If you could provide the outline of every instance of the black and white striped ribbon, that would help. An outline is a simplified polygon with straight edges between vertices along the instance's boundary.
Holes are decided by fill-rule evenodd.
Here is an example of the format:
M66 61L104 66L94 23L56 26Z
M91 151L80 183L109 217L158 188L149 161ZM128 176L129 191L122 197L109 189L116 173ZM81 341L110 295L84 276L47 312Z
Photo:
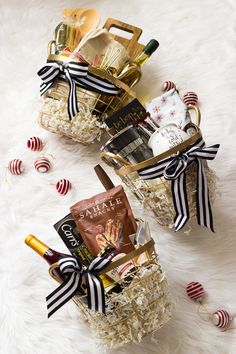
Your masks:
M71 256L60 259L59 261L59 268L61 272L65 277L66 280L56 289L49 295L46 298L48 313L48 318L52 315L75 295L77 294L79 289L81 289L81 285L83 277L85 277L85 282L87 289L87 293L88 305L89 309L99 312L105 313L105 300L104 289L102 281L97 273L101 271L110 264L110 261L101 257L95 257L87 269L79 263L76 258Z
M181 229L186 224L189 219L189 211L186 184L186 179L185 170L191 163L195 162L197 165L197 196L196 200L197 208L197 216L198 224L207 227L214 232L213 223L213 219L208 190L207 181L204 165L204 160L213 160L217 154L220 144L213 145L209 147L205 147L205 142L200 138L193 146L183 153L176 156L167 158L152 166L141 170L139 172L140 177L144 180L148 180L163 177L167 180L172 180L172 190L173 202L176 214L174 219L175 229L177 231Z
M41 68L38 72L39 77L41 78L43 82L40 87L40 94L43 95L53 84L55 79L61 79L68 82L69 86L68 107L68 114L71 120L79 112L76 94L76 86L84 88L91 91L106 95L117 95L118 91L118 88L107 80L98 77L88 72L88 63L70 62L66 64L59 64L58 62L49 60L46 65Z

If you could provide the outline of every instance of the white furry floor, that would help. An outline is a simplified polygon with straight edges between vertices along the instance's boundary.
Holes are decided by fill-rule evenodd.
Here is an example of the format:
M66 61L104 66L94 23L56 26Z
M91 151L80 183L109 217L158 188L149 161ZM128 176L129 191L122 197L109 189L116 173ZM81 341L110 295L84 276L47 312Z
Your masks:
M234 0L177 0L81 1L11 0L5 2L0 0L0 39L1 67L0 71L1 121L0 155L2 175L1 185L0 262L0 354L66 354L79 353L96 354L101 351L96 347L91 333L83 322L73 303L66 305L51 320L46 319L45 296L56 286L47 276L47 264L23 244L27 233L33 233L57 250L66 251L52 225L69 211L69 206L78 200L90 196L103 190L93 171L93 166L98 163L98 144L88 148L45 132L37 126L39 81L35 73L45 61L47 44L51 37L53 29L60 19L61 10L66 7L95 7L101 12L103 21L108 17L114 17L143 28L142 42L146 43L152 36L160 41L158 53L146 64L142 82L137 90L142 101L160 94L160 84L167 79L175 81L183 94L187 90L195 90L200 97L202 116L202 128L207 144L220 143L221 147L216 160L210 164L217 171L221 196L217 198L214 208L216 235L194 226L190 236L163 229L155 223L149 215L162 266L167 275L171 292L176 305L172 320L156 334L156 343L147 338L139 345L130 345L112 353L135 354L148 353L163 354L232 354L236 352L235 331L222 333L210 323L206 323L197 316L197 305L186 298L184 285L193 280L201 281L207 293L205 303L210 311L222 308L236 315L235 294L236 289L235 276L236 267L235 260L236 244L235 199L236 193L235 172L235 85L236 33ZM26 150L26 139L33 135L40 136L46 143L45 154L52 154L55 158L52 171L47 174L38 174L32 166L36 154ZM25 162L26 172L21 177L5 176L5 167L10 159L19 157ZM63 177L70 179L76 188L65 197L60 197L50 184ZM144 215L139 204L131 197L136 216Z

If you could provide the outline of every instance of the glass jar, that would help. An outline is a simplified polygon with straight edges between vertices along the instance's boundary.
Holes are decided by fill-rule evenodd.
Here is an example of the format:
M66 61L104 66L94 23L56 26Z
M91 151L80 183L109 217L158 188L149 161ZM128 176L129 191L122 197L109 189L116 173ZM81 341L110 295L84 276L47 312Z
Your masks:
M109 152L119 156L131 163L138 163L153 157L152 151L147 145L137 131L133 126L128 126L119 132L110 139L101 149L102 152ZM121 167L118 162L117 168Z

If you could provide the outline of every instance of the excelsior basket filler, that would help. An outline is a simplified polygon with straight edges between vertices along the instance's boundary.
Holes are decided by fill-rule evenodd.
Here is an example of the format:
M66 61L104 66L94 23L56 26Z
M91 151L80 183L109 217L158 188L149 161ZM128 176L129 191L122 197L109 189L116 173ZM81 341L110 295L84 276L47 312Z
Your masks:
M172 309L172 305L169 298L167 281L164 273L162 272L154 246L154 242L152 238L147 243L118 260L113 262L100 273L105 274L111 270L130 260L135 264L137 258L145 256L145 262L137 266L135 270L127 275L128 278L132 277L132 281L127 286L127 278L121 279L118 283L122 286L124 285L122 292L118 294L114 292L106 295L109 306L105 314L91 311L83 302L81 297L74 295L74 301L89 324L96 337L97 342L108 348L115 348L130 342L139 343L143 337L156 331L170 320ZM50 267L49 272L52 277L60 282L53 271L59 265L56 263Z

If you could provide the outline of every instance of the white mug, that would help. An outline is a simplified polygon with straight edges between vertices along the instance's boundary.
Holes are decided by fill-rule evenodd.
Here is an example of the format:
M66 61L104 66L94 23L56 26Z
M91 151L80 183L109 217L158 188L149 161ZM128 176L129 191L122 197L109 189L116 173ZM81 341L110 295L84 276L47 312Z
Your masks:
M162 127L155 131L151 136L148 142L148 146L152 149L154 157L160 154L181 143L189 138L189 135L185 132L174 125L172 124L171 124L164 127Z

